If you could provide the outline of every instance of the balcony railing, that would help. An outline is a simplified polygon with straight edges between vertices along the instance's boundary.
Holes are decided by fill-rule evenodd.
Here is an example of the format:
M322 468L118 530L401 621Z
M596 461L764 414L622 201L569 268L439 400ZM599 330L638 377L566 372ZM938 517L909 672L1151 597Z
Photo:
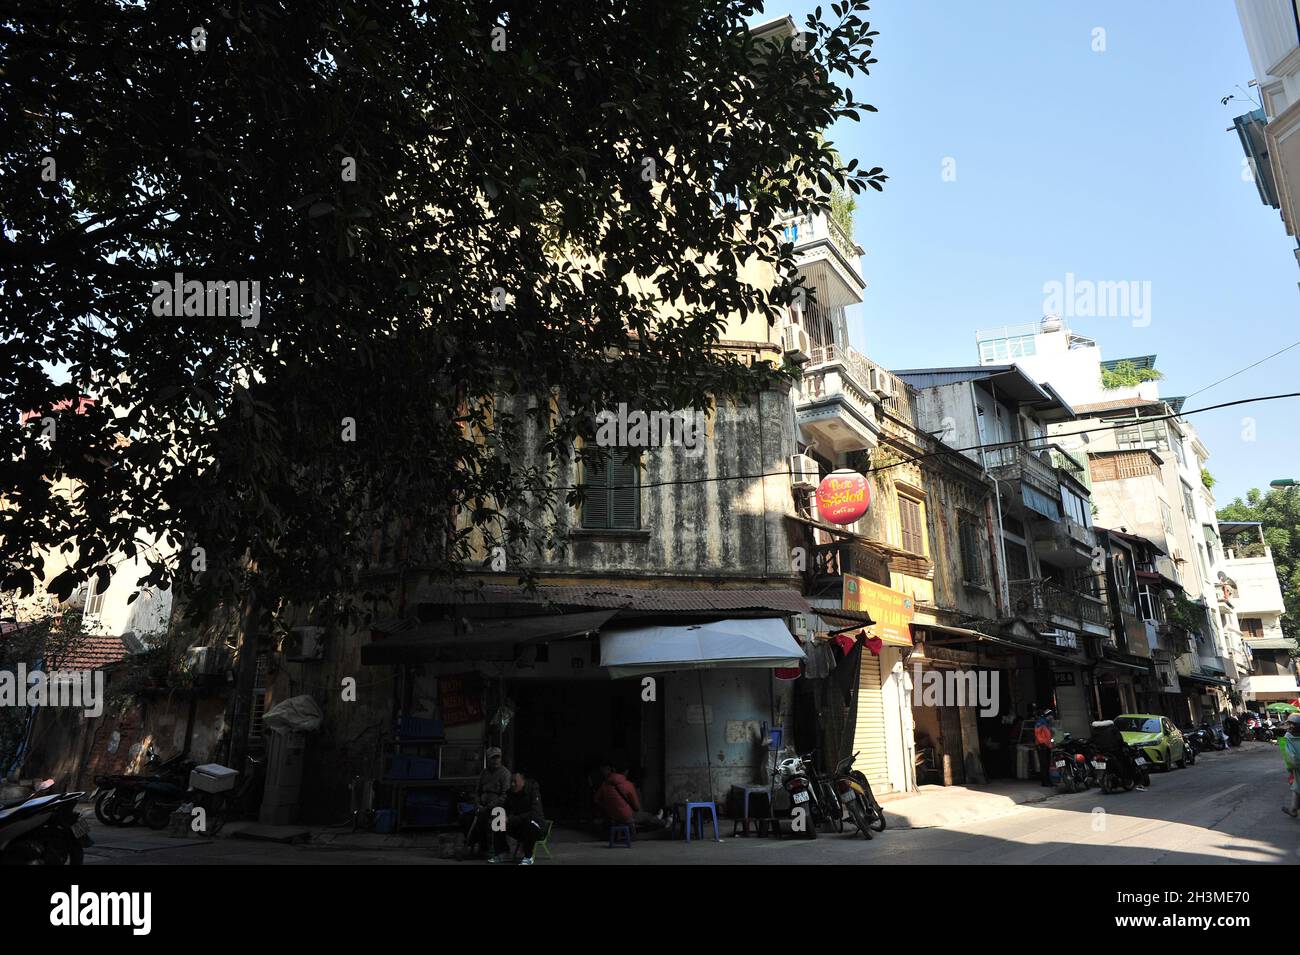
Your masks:
M1078 590L1067 589L1050 581L1039 579L1009 581L1012 610L1017 614L1031 619L1048 620L1052 617L1061 617L1084 623L1106 626L1106 617L1104 605L1100 600Z
M1059 492L1059 482L1052 465L1044 461L1040 456L1041 452L1031 450L1021 445L1013 445L987 450L985 459L987 468L996 478L1026 481L1054 498Z

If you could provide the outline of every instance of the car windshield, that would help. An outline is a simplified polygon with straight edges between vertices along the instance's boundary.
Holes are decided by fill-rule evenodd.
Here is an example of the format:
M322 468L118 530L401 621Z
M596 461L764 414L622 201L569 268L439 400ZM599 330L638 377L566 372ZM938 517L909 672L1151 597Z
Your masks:
M1156 733L1160 732L1160 721L1156 718L1129 717L1116 718L1115 723L1120 731L1131 732Z

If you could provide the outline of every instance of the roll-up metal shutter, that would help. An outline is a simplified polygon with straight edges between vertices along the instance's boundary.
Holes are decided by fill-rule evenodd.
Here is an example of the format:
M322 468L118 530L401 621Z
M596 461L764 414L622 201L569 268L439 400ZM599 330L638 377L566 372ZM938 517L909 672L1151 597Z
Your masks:
M867 775L875 791L882 792L890 791L887 757L886 733L880 659L863 647L858 687L853 751L859 754L853 766Z

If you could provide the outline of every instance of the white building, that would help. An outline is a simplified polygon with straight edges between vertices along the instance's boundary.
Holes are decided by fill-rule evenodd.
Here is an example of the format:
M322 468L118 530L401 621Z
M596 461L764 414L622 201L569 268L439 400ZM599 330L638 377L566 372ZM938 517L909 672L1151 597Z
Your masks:
M1296 643L1283 635L1281 621L1285 606L1270 547L1265 543L1261 525L1255 522L1222 522L1221 527L1227 544L1224 588L1233 602L1252 664L1250 676L1242 681L1242 696L1248 702L1290 701L1300 696L1300 686L1297 682L1295 665L1290 655Z
M1300 6L1293 0L1237 0L1237 10L1263 108L1236 118L1236 125L1263 202L1279 210L1288 235L1300 237Z

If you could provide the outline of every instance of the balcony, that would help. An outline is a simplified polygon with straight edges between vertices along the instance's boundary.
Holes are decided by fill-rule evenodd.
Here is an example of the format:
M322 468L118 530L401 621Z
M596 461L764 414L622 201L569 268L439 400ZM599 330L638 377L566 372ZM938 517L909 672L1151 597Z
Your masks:
M1033 544L1036 552L1040 559L1061 567L1078 568L1088 566L1092 561L1092 550L1096 543L1093 529L1066 517L1061 517L1058 521L1042 524L1035 528Z
M1052 464L1044 461L1041 452L1018 445L990 449L985 454L986 469L997 479L1026 483L1055 501L1059 500L1059 482Z
M867 284L862 276L860 262L863 251L854 241L828 214L787 218L783 226L784 238L794 244L796 261L800 270L818 290L820 300L826 305L842 305L860 303Z
M832 345L813 348L810 362L804 368L796 404L797 421L806 438L815 443L821 452L832 451L837 453L862 450L875 447L882 429L878 414L881 397L870 390L872 364L850 348Z
M1008 582L1012 609L1015 614L1042 626L1084 630L1103 636L1110 633L1104 601L1082 591L1069 589L1047 580L1029 579Z

